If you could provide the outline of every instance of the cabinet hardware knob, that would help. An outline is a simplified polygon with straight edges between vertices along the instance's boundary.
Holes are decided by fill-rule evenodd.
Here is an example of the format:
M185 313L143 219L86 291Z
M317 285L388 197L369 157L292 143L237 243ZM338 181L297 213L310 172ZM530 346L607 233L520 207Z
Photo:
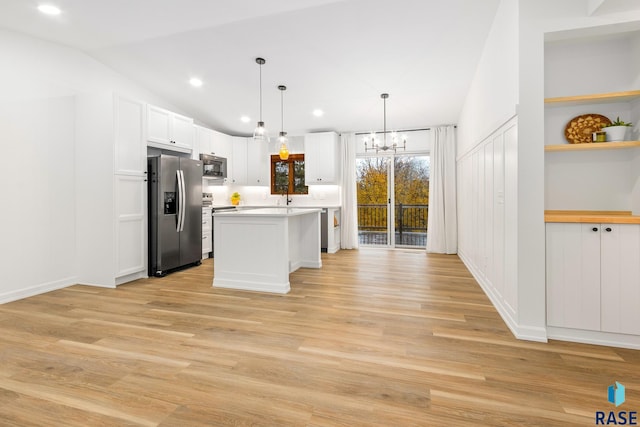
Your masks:
M144 178L144 182L147 182L149 180L145 179Z
M608 232L611 232L613 230L609 227L608 226L605 230Z
M597 232L598 230L598 228L597 227L593 227L592 230L592 231Z

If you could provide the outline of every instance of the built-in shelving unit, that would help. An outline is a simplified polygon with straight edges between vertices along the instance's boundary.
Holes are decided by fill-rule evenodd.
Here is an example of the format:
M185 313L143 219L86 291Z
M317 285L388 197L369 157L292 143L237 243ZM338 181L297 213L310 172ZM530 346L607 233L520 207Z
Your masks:
M628 91L592 94L547 98L545 98L545 106L550 107L563 107L577 105L587 105L605 103L627 102L640 99L640 90L632 90ZM545 152L570 151L609 150L640 147L640 141L622 141L620 142L594 143L572 144L561 144L545 145Z
M628 91L605 93L561 97L545 98L545 104L548 106L564 106L586 104L606 103L617 102L625 102L634 100L640 98L640 90L633 90Z
M546 145L544 150L547 152L570 151L578 151L601 150L626 149L627 148L640 147L640 141L622 141L618 142L585 143L581 144L570 144Z

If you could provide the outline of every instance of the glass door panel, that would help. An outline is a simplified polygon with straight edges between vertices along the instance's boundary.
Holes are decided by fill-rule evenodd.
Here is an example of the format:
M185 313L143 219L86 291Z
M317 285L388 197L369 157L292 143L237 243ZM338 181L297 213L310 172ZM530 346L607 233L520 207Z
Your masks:
M387 246L391 244L390 234L389 189L389 177L391 158L387 157L365 157L356 159L357 183L358 227L359 243L363 245Z
M393 179L394 188L392 201L394 206L394 242L395 246L407 247L426 248L427 226L429 195L430 156L424 155L396 155L394 158Z

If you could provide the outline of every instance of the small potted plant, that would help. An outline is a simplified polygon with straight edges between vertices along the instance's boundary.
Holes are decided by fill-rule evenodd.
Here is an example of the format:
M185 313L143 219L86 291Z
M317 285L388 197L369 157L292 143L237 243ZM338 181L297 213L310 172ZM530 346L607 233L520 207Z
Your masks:
M231 196L231 204L235 206L239 204L240 200L240 195L238 192L234 192Z
M622 122L618 116L616 120L607 126L601 129L606 132L606 141L624 141L628 128L632 126L632 124L623 121Z

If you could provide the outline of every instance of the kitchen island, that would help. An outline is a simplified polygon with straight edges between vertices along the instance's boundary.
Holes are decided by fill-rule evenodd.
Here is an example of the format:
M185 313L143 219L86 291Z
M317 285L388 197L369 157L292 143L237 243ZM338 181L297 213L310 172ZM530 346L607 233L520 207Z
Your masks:
M279 293L288 293L290 289L289 274L301 267L312 268L321 268L321 242L320 209L308 208L289 208L279 207L220 212L213 215L214 238L214 271L213 286L217 287Z

